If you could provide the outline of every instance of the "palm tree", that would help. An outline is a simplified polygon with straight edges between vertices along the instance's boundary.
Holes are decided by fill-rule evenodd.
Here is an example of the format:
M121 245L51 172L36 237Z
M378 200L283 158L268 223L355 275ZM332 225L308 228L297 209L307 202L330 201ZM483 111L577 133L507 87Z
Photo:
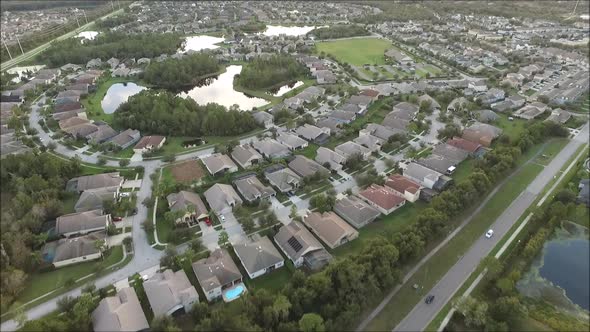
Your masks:
M105 250L106 246L106 241L104 240L99 240L101 239L94 241L94 247L100 252L101 258L102 259L104 259L103 252Z

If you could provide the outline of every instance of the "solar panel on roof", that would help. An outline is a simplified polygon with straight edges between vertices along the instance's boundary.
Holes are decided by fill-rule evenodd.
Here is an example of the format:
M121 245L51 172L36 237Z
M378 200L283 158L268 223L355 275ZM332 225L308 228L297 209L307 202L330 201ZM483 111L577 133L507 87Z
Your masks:
M301 243L294 237L292 236L287 242L295 251L296 252L300 251L303 247Z

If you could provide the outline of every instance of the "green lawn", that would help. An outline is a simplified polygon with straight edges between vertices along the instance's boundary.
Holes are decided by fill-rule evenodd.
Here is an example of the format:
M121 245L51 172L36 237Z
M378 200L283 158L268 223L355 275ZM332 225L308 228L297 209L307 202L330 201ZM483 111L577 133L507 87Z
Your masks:
M421 200L414 203L407 203L402 207L387 216L381 216L374 222L358 230L359 232L359 237L354 241L349 242L333 250L332 253L336 256L343 256L358 253L365 245L370 240L378 236L386 236L392 233L398 232L405 227L415 222L416 218L420 211L427 207L429 205Z
M473 172L476 161L476 159L474 159L470 158L460 163L453 174L452 177L454 179L455 183L460 183L466 179Z
M319 147L319 145L313 143L309 143L309 144L306 148L299 150L298 150L294 153L297 155L303 155L308 158L314 160L316 156L317 151Z
M385 64L384 52L393 47L390 41L378 38L361 38L357 39L352 39L333 41L322 42L316 43L316 50L318 53L323 51L327 54L331 54L342 62L346 62L352 65L361 66L364 64L371 64L380 65Z
M285 266L284 266L265 275L258 277L254 279L247 279L247 287L251 290L259 288L263 288L269 291L273 292L277 292L281 290L284 286L290 279L292 274L291 270L292 264L290 260L285 260ZM290 264L291 266L287 266Z
M537 157L534 161L539 164L547 166L551 160L567 145L569 139L563 138L557 138L559 139L554 139L548 142L542 154Z
M508 135L512 141L516 140L520 136L521 132L525 130L527 126L528 126L534 122L518 118L514 118L512 121L508 120L508 115L504 114L498 113L499 119L493 124L503 130L503 135Z
M425 294L412 289L412 284L419 284L427 290L432 288L436 283L448 270L470 247L489 227L504 210L528 185L542 170L542 166L534 164L528 164L515 174L509 182L505 183L477 215L453 239L436 254L409 280L405 284L391 301L387 304L383 310L368 326L367 330L383 330L395 327Z
M23 304L49 292L65 285L66 280L71 279L75 280L88 275L94 273L99 266L105 268L120 261L123 257L122 246L118 246L113 248L108 256L103 260L99 260L91 262L77 264L60 268L52 271L33 274L28 277L25 288L18 298L17 301ZM88 280L83 281L88 283Z

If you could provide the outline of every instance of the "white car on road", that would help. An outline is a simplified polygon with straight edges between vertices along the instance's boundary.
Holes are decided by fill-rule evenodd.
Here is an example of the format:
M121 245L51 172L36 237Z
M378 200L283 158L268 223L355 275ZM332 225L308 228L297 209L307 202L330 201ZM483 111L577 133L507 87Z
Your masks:
M485 235L488 239L492 237L494 232L492 229L491 229L487 231Z

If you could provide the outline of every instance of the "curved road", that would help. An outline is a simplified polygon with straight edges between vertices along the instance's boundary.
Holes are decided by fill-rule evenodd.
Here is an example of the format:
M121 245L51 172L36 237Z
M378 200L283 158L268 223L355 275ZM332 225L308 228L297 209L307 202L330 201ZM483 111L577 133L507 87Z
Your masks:
M434 300L429 306L421 300L406 317L392 331L423 331L463 284L477 267L482 259L486 257L507 233L516 222L536 199L545 187L575 153L579 147L588 143L589 125L587 122L578 135L574 137L529 185L525 191L515 200L506 209L496 220L491 227L494 231L494 236L489 240L482 235L456 264L450 269L428 293L435 296Z

